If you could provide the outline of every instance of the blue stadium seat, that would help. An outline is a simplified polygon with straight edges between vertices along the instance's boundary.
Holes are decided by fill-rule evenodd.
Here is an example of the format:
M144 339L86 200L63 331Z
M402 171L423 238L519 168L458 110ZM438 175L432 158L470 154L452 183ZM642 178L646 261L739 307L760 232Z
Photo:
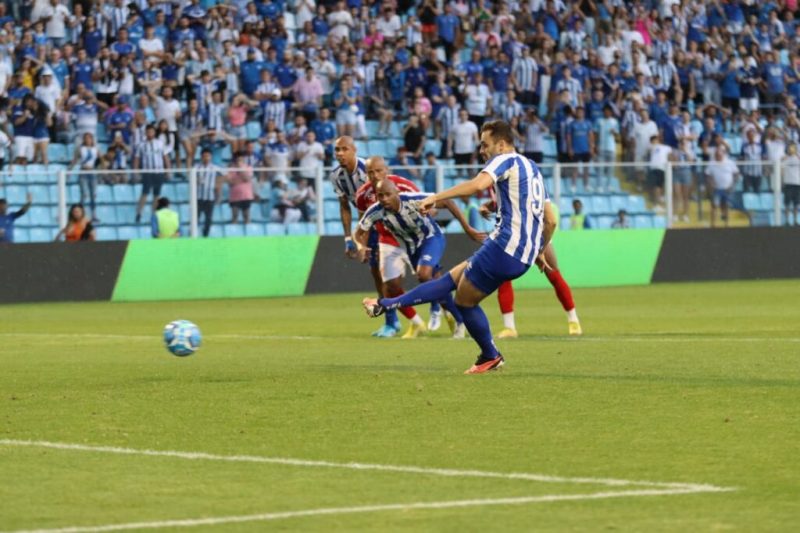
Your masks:
M336 201L331 201L329 200L324 202L324 220L338 220L340 217L340 204Z
M10 206L15 206L23 204L26 202L26 187L19 185L7 185L5 192L5 197L7 201Z
M661 215L655 215L652 219L653 228L664 229L667 227L667 221L665 216Z
M223 230L223 225L221 224L216 223L211 226L209 233L209 237L214 238L219 238L224 237Z
M761 209L761 202L758 194L756 193L746 192L748 193L743 193L742 197L744 209L748 211L755 211Z
M177 202L184 201L184 202L189 200L189 187L188 182L180 181L173 183L175 190L175 197L170 199Z
M591 214L605 214L612 213L611 204L608 196L596 195L591 197Z
M366 129L368 137L373 138L376 136L379 128L379 121L373 120L366 120Z
M101 205L97 207L97 211L96 216L105 224L116 224L120 222L131 222L126 220L118 220L117 215L117 211L116 207L107 205Z
M300 222L301 223L292 223L286 224L287 235L307 235L315 233L315 227L313 224Z
M170 199L174 204L178 199L176 183L172 182L168 182L163 184L161 191L161 196L164 196Z
M107 241L118 240L117 228L102 225L97 227L96 232L96 236L97 240Z
M773 193L760 193L760 209L769 211L775 209L773 204L774 198Z
M391 122L389 132L390 138L397 138L402 137L402 127L400 123L396 120Z
M132 203L138 200L139 193L138 186L123 184L117 184L112 187L114 200L121 203Z
M358 158L359 157L367 157L371 155L377 155L375 154L371 154L369 148L367 141L356 140L354 143L356 148Z
M574 212L572 204L572 197L561 196L559 204L559 210L561 215L572 215Z
M614 195L610 197L610 204L611 212L615 214L622 209L627 210L629 206L628 197L621 195Z
M543 147L543 156L550 158L555 158L557 155L557 151L556 140L554 136L549 135L544 138Z
M48 160L57 163L66 163L70 161L72 154L68 152L67 145L62 144L58 143L53 143L48 145Z
M323 180L323 198L327 200L328 199L336 199L337 197L335 193L333 183L328 179Z
M592 223L593 221L595 229L610 229L615 219L615 216L602 215L600 216L596 216L592 218Z
M325 227L325 235L334 236L341 236L344 234L343 229L341 222L326 222Z
M225 224L223 230L226 238L231 237L245 237L245 232L243 224L235 223L237 224Z
M126 204L122 205L116 205L116 212L117 210L116 216L118 223L123 224L129 224L134 222L136 214L136 208L135 204Z
M568 216L561 216L560 224L559 225L559 229L566 230L572 229L570 227L570 217Z
M188 203L178 203L177 205L173 205L172 208L178 211L179 215L181 221L188 223L191 218L190 208Z
M454 234L460 233L464 233L464 230L461 225L457 220L452 220L445 226L445 233Z
M34 203L53 203L57 202L57 198L51 198L49 186L45 185L28 185L28 191L32 196Z
M14 242L21 243L30 242L30 230L26 228L18 227L14 227Z
M386 157L387 149L387 142L383 139L372 139L368 141L366 149L365 156L379 156Z
M385 157L392 157L396 156L398 148L404 145L403 139L392 138L394 139L388 139L387 143L386 153Z
M264 224L251 223L245 225L245 234L248 236L262 236L266 234L266 229Z
M101 185L97 185L96 195L96 199L97 203L113 203L114 199L112 190L112 186L100 184Z
M43 228L31 228L29 231L29 242L50 242L54 240L55 234L56 232L52 230Z
M651 215L636 215L632 217L633 219L633 227L638 229L645 228L653 228L653 223Z
M30 209L27 215L27 221L28 225L37 226L50 226L56 224L55 209L38 205L33 205Z
M612 193L617 193L621 192L621 188L620 183L618 178L612 176L609 180L607 187L607 192Z
M284 224L278 223L268 223L266 226L266 234L269 236L282 236L286 235L286 228Z
M118 240L132 240L140 238L140 230L139 226L122 226L118 228Z
M627 211L630 213L643 213L647 211L646 206L645 200L643 196L633 195L628 196L628 206Z
M424 153L431 152L437 157L439 156L441 149L441 141L438 139L428 139L425 143Z

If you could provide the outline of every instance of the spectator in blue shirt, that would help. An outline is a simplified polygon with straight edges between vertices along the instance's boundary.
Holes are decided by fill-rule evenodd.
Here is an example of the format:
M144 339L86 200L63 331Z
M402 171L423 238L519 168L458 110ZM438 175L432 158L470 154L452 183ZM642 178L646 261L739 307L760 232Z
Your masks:
M93 79L94 67L93 62L88 58L86 49L79 49L77 55L77 62L72 65L72 75L70 76L72 85L72 91L75 91L79 84L83 84L84 87L89 90L93 90Z
M127 106L119 95L114 95L114 107L110 112L107 119L107 127L112 138L118 132L120 132L126 145L130 145L131 131L131 124L133 121L133 115L127 110Z
M292 59L291 52L286 51L283 56L283 61L274 69L273 74L274 78L282 89L290 89L298 79L298 76L296 71L292 65Z
M738 113L741 95L738 78L739 78L739 69L737 65L737 58L732 53L728 60L721 65L720 70L722 77L721 86L722 106L730 110L735 114Z
M262 62L256 60L256 50L250 47L247 52L247 59L240 64L240 83L242 91L249 97L252 97L260 82L261 76L260 72L263 68Z
M333 144L336 137L336 128L335 124L331 119L330 110L327 108L322 108L320 112L320 116L312 121L310 127L315 133L317 141L321 143L325 149L326 155L326 166L329 162L333 155Z
M460 22L459 18L452 13L452 8L449 4L445 4L444 13L437 16L436 23L440 42L444 48L448 61L452 61L452 57L455 50L455 44Z
M584 189L590 190L588 183L588 164L591 160L592 156L595 152L595 143L593 127L590 121L586 119L584 107L578 107L576 111L576 117L569 125L567 133L567 142L569 149L569 154L571 163L576 164L572 170L572 189L576 191L576 182L579 171L583 174Z
M121 56L126 56L136 52L136 46L128 40L129 34L127 28L123 27L118 31L118 40L110 45L110 51L115 59Z
M778 60L777 53L773 52L767 54L768 61L763 64L763 76L765 84L764 96L766 104L774 105L779 104L786 89L786 79L788 78L786 69Z
M32 203L32 197L30 193L28 193L26 199L26 204L24 205L18 210L9 214L8 211L8 204L6 199L0 199L0 243L14 243L14 225L15 221L26 213L29 209Z
M420 66L420 62L418 56L411 56L410 64L405 70L406 97L410 98L413 97L415 89L419 87L424 89L427 85L427 70L423 67Z
M507 54L501 52L499 61L494 65L488 78L489 86L493 93L493 108L498 109L506 104L506 92L509 87L509 82L511 74L511 65Z

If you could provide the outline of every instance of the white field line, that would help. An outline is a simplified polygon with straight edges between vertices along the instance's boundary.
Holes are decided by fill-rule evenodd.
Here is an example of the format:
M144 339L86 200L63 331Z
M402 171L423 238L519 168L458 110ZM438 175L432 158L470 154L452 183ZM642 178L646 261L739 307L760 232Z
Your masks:
M711 335L705 336L695 336L690 333L687 337L667 336L586 336L578 338L563 336L530 336L528 340L545 341L583 342L648 343L679 343L698 342L767 343L800 343L800 337L719 337ZM116 334L86 333L46 333L2 332L0 337L5 337L53 339L62 339L73 340L77 339L157 341L161 338L157 335L138 335ZM286 335L218 334L205 336L209 339L246 340L296 340L301 341L324 340L330 340L338 337Z
M517 505L564 501L594 500L616 498L673 495L707 492L721 492L727 489L706 490L685 488L686 489L649 489L590 493L586 494L563 494L505 498L388 504L345 507L324 508L248 515L126 523L92 526L74 526L49 529L21 530L5 533L86 533L120 531L127 530L209 526L225 524L268 521L312 516L366 513L392 511L429 510L486 506Z
M178 459L273 464L306 467L329 468L369 471L378 471L451 477L493 478L499 479L572 484L592 484L610 486L639 486L655 488L698 492L735 490L706 484L641 481L605 478L568 477L529 473L510 473L474 470L431 468L416 466L376 464L351 462L347 463L317 460L243 455L224 455L196 452L140 449L55 442L7 439L0 439L0 445L9 446L46 448L63 450L128 455L180 458Z

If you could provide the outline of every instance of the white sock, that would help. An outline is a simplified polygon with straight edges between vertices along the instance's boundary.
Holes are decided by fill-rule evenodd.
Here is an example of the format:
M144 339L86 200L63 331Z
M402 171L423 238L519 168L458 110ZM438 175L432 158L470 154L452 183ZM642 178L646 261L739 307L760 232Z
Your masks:
M575 307L573 309L567 312L569 322L579 322Z
M516 330L515 326L514 313L512 312L508 312L510 313L505 313L502 315L503 319L504 327L506 328Z
M411 320L412 324L419 326L424 324L423 320L422 319L419 314L416 314Z

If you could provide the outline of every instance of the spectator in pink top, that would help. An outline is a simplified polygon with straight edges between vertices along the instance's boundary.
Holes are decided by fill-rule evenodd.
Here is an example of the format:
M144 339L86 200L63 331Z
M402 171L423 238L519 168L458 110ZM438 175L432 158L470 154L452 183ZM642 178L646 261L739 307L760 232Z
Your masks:
M432 102L426 97L422 87L416 87L414 90L414 96L411 113L413 114L430 116L432 112Z
M246 123L247 117L247 113L250 107L250 100L242 93L235 96L228 110L228 121L230 128L229 132L233 139L231 143L231 148L234 153L244 151L247 139Z
M246 162L244 152L237 152L231 163L230 169L226 177L226 180L229 186L229 201L232 211L232 223L238 222L239 211L243 212L243 219L245 224L250 223L250 207L255 197L253 185L253 169Z
M312 67L308 64L305 69L305 76L297 80L292 88L295 101L294 107L303 113L307 123L311 123L316 118L318 111L322 104L323 88L320 80L316 76Z
M384 36L378 31L376 23L372 20L369 24L367 34L363 39L363 43L365 44L367 48L370 48L377 44L381 46L384 40Z

